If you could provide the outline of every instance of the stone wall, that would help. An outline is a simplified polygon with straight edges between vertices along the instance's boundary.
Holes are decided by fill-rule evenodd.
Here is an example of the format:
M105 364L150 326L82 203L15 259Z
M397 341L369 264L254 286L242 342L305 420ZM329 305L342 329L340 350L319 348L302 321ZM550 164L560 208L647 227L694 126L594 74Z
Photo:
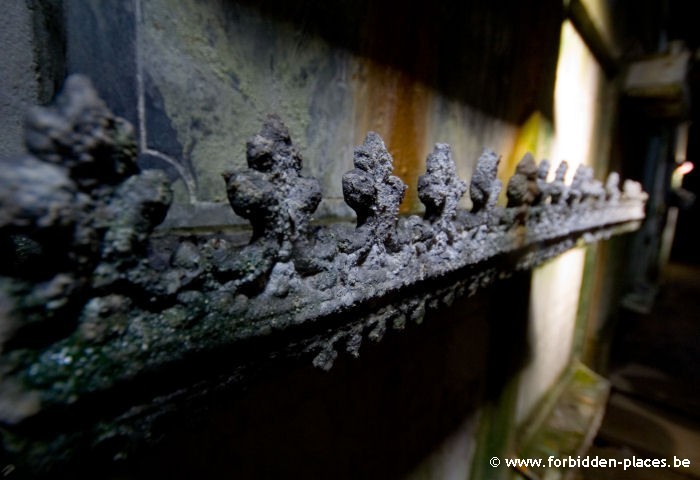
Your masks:
M528 6L511 0L498 7L450 2L440 7L410 6L391 0L379 2L341 2L330 9L324 2L294 1L283 7L272 2L130 1L117 7L90 0L69 1L68 16L69 32L77 30L69 52L69 70L94 77L108 71L104 82L97 82L102 96L139 129L143 165L157 166L169 172L175 192L175 205L165 226L236 222L225 207L219 188L221 171L245 165L242 146L269 112L279 114L300 146L307 171L321 177L324 199L317 216L351 216L343 202L338 178L351 164L351 150L370 129L382 135L396 161L396 172L410 187L401 211L420 210L414 185L435 142L451 143L460 175L468 178L484 146L500 152L510 151L518 125L534 110L552 118L552 96L561 5L554 1ZM120 38L117 49L100 38ZM514 162L502 172L505 179L511 174Z
M25 2L9 2L3 8L3 27L0 31L0 43L3 49L3 58L0 64L0 117L0 156L6 156L20 152L22 148L22 126L25 113L28 107L35 104L38 99L38 90L34 52L32 13Z

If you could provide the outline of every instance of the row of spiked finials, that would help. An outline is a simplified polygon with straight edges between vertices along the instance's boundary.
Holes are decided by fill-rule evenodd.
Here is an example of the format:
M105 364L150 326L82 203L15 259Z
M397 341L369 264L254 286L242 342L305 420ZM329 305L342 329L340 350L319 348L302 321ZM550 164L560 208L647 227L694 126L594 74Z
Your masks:
M293 238L302 232L321 200L321 187L316 179L301 176L301 155L292 142L287 128L276 115L269 115L260 132L247 142L248 170L224 173L229 201L237 214L249 220L253 227L253 240L266 236ZM507 208L523 208L540 205L556 205L560 208L595 205L605 202L617 202L621 197L642 199L646 196L637 182L625 181L623 193L619 187L619 175L613 171L604 184L594 178L591 167L579 166L569 186L564 181L569 166L564 160L556 170L554 181L547 182L551 164L545 159L538 166L529 152L519 163L507 186ZM345 202L357 213L357 228L368 228L383 238L381 230L392 228L407 187L403 181L392 174L393 160L380 136L370 131L362 145L355 148L353 157L354 168L343 176L342 185ZM418 196L425 206L425 219L431 221L449 221L455 218L460 198L467 192L467 184L458 178L449 145L438 143L427 159L426 172L418 180ZM486 149L478 160L469 189L473 214L487 212L495 207L502 186L496 175L501 157Z
M103 302L118 302L104 312L136 312L135 305L156 317L173 302L186 309L192 297L211 296L210 311L218 319L232 314L228 307L212 300L244 293L235 315L258 321L273 310L286 318L316 318L369 300L373 294L354 287L370 278L381 281L385 292L428 275L435 278L455 269L454 258L466 251L483 251L478 258L488 258L508 252L510 227L531 219L532 232L547 231L548 237L531 237L537 242L551 238L550 225L560 237L571 232L568 224L584 219L581 230L638 218L645 196L638 183L626 181L621 193L617 174L610 174L605 185L593 179L590 168L579 167L570 186L564 183L567 166L561 163L552 182L547 182L548 162L538 164L526 154L507 184L507 208L495 207L502 185L496 177L500 156L486 150L478 160L470 182L471 212L457 210L468 185L458 177L448 144L437 144L427 159L426 173L418 179L418 196L426 206L424 219L412 215L398 222L398 209L408 187L393 172L392 158L379 135L371 131L353 153L354 168L341 177L344 198L357 215L357 228L353 231L344 224L310 228L310 221L322 198L319 180L301 175L302 158L283 122L275 115L268 116L260 132L247 141L247 168L223 174L229 200L235 212L253 224L251 244L239 249L218 233L200 238L151 234L166 217L172 201L171 181L161 169L141 170L137 163L138 148L132 125L111 112L86 77L71 75L53 104L30 111L25 124L27 155L0 159L0 242L8 260L0 263L0 309L17 313L7 332L21 332L23 327L66 321L66 331L77 311L91 316L90 308ZM477 256L462 256L459 265L465 266ZM353 293L337 302L330 301L340 292ZM5 336L16 347L22 343L10 333ZM263 292L272 292L257 303L251 301ZM301 304L311 305L303 315L297 310ZM103 335L88 328L87 335ZM527 215L553 211L554 215ZM295 287L300 296L288 295ZM324 302L323 312L314 308ZM274 309L268 301L277 298ZM94 322L102 322L101 312Z
M64 204L87 195L101 203L119 185L140 172L136 162L138 150L132 126L127 121L112 114L85 76L71 75L52 106L35 108L29 115L25 128L27 149L44 169L50 169L43 196L0 196L7 201L7 208L23 217L9 222L24 225L35 212L37 198L49 198L48 191L62 196L51 201L65 207L42 207L51 211L67 211ZM286 127L277 115L269 115L258 133L247 142L247 169L224 173L228 198L235 212L252 223L254 240L264 237L277 241L293 241L307 231L311 216L321 201L321 187L317 179L301 175L302 158ZM345 202L356 212L358 230L369 230L384 239L395 226L399 208L408 186L393 174L393 160L378 133L370 132L353 153L354 169L343 175L342 185ZM565 184L566 162L561 163L552 182L546 181L550 166L546 160L537 165L528 153L518 165L507 186L507 206L522 209L530 206L549 205L563 208L595 205L604 202L617 202L620 197L643 199L645 195L637 182L625 181L622 193L619 188L619 175L611 173L605 185L593 178L592 170L585 166L579 166L570 185ZM449 145L439 143L427 158L426 171L418 180L418 196L425 206L425 220L432 222L451 222L455 218L460 199L467 191L467 184L458 178ZM473 215L494 210L502 186L496 175L501 157L486 149L478 160L469 189ZM169 188L152 174L144 184L131 180L140 195L148 191L158 192L159 211L167 212L170 202ZM20 172L36 172L38 166L1 173L0 182L5 180L17 192L21 183L36 192L42 188ZM73 186L51 184L50 179L64 176L63 169ZM160 221L160 215L150 215L144 228L148 230ZM72 188L81 193L64 194ZM19 207L20 200L29 202L26 206Z

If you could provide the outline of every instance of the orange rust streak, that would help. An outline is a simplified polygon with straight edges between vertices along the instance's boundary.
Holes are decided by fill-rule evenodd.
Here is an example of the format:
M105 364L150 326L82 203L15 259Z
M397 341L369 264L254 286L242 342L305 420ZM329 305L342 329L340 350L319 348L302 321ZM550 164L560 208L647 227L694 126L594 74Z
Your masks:
M372 130L380 134L384 139L388 149L394 158L394 174L401 178L409 187L400 208L401 213L415 211L419 205L416 187L418 178L423 172L425 164L427 130L426 125L429 113L430 98L427 89L404 73L389 68L367 60L360 67L362 74L357 88L359 104L356 119L356 131L363 137L366 132Z
M397 175L410 186L401 205L401 212L414 211L418 204L416 187L418 178L424 165L425 137L426 132L424 127L428 114L428 100L425 90L403 75L399 77L397 99L398 103L389 139L391 150L394 156Z

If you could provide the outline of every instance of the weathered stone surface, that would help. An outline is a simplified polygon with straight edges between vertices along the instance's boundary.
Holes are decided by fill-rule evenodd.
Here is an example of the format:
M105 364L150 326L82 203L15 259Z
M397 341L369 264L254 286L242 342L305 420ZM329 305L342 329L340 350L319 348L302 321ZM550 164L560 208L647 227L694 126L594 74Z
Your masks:
M320 179L325 197L317 212L345 218L354 212L343 205L340 176L352 167L344 152L367 131L398 127L407 118L399 112L408 105L419 105L425 124L409 141L419 147L407 158L401 158L402 165L421 165L424 142L443 141L452 145L454 154L474 162L482 145L495 145L512 134L511 126L523 120L537 104L538 110L550 115L557 56L560 25L548 17L563 7L556 3L530 5L514 4L506 10L488 3L456 3L449 8L432 9L430 16L439 27L432 36L441 46L422 51L419 38L393 32L408 32L425 14L417 4L399 8L376 9L374 2L299 3L301 9L286 2L246 2L187 0L150 0L141 2L142 21L135 45L143 60L143 75L146 79L145 118L155 125L167 122L170 131L148 129L148 146L174 157L183 167L189 167L196 181L196 198L205 203L227 201L220 187L220 171L244 168L244 157L232 165L230 152L240 149L268 112L277 112L288 126L296 144L302 148L305 167ZM81 8L76 5L74 26L82 35L67 47L93 55L79 65L83 71L106 76L110 92L121 86L133 87L133 75L113 76L107 68L118 45L127 45L133 27L113 10L131 10L131 3L118 6L96 2ZM395 81L400 71L413 71L408 89ZM175 182L177 208L188 199L180 181ZM195 222L211 211L207 208L188 210L190 222ZM505 43L493 41L493 35L476 35L494 29L503 32ZM418 167L407 176L399 175L414 190ZM384 22L388 11L392 11L391 29L373 27ZM90 38L120 39L115 41L85 45ZM179 154L165 149L177 139L181 145ZM451 35L465 27L475 35ZM425 86L442 94L422 95ZM449 74L433 74L449 64ZM480 58L478 68L474 68L472 58ZM126 62L119 57L113 61L119 66ZM181 225L187 225L188 216L181 216ZM431 132L439 132L439 138L431 138ZM418 205L407 198L411 208ZM552 39L546 46L542 38ZM298 42L301 31L305 41Z

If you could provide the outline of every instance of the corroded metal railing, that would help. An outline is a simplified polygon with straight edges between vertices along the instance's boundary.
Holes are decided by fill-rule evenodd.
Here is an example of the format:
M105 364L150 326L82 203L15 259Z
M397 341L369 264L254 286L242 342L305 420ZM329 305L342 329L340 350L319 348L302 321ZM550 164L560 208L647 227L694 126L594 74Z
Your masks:
M579 167L570 186L565 184L566 162L558 167L554 181L547 182L550 164L525 155L507 186L507 207L496 206L502 183L495 177L500 157L488 150L479 158L469 189L471 212L457 207L468 185L457 177L449 145L437 144L418 183L418 194L425 207L425 216L398 217L398 209L407 187L392 171L392 158L378 134L370 133L354 153L354 169L341 178L345 200L357 215L357 227L341 223L321 227L310 220L322 198L319 181L300 175L302 158L280 118L272 115L247 145L248 170L223 173L231 207L252 224L252 237L246 246L235 233L153 233L168 211L171 195L167 179L157 170L138 171L132 127L111 113L84 77L73 76L52 107L35 109L28 117L26 132L28 155L3 160L0 176L0 240L4 258L0 265L0 416L7 450L27 456L56 455L70 442L99 443L120 425L150 423L165 403L188 401L204 393L200 379L168 375L148 386L138 380L154 372L176 371L183 362L200 362L208 385L230 382L237 365L213 375L205 370L230 349L248 352L240 365L277 355L307 357L317 366L328 371L341 350L358 356L363 342L380 340L387 328L402 329L410 322L421 322L427 313L518 269L528 269L578 244L637 228L643 216L646 196L636 182L625 181L620 192L618 175L612 172L604 185L593 178L591 168ZM92 416L92 427L78 434L57 418L57 412L82 408ZM59 436L39 442L27 440L37 419L50 419ZM138 383L139 393L106 399L104 394L114 389L125 390ZM106 402L110 408L95 407L96 402Z

